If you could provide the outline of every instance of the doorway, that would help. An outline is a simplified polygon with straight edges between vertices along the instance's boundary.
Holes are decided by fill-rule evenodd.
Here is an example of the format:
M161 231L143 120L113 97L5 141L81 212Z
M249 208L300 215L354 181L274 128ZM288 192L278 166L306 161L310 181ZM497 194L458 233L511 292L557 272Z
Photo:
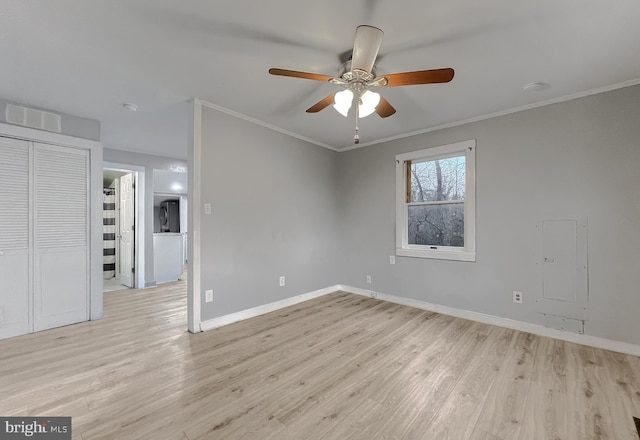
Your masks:
M154 279L158 284L187 279L187 264L186 251L188 242L187 235L187 170L179 171L154 169L153 174L154 185L153 189L154 211L153 251L154 255Z
M106 292L139 287L136 275L139 259L135 257L139 254L139 247L135 245L137 241L138 209L138 203L139 197L137 193L139 174L137 170L124 169L119 167L109 167L105 165L103 169L103 279L103 291Z

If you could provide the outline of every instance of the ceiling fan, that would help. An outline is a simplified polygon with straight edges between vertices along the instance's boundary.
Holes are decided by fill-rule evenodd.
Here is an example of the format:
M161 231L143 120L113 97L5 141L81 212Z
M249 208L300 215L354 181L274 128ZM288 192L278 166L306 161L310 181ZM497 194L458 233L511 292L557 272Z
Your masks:
M355 100L355 118L356 122L355 129L354 144L359 144L358 123L359 118L365 117L375 112L383 119L396 113L395 108L383 97L370 89L381 87L393 87L410 85L451 82L455 71L451 68L447 68L407 72L376 76L375 71L375 62L383 39L383 31L378 28L367 25L361 25L356 28L355 40L351 58L343 63L337 77L328 75L276 68L269 69L269 73L273 75L293 77L332 83L340 86L345 89L332 94L321 100L305 111L309 113L316 113L331 105L346 118Z

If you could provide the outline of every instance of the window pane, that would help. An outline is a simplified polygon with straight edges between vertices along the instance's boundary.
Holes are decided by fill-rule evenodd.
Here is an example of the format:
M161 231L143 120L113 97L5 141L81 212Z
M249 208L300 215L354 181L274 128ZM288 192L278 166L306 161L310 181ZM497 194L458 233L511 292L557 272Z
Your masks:
M464 200L465 196L465 155L456 157L431 161L415 162L411 162L411 202L431 201Z
M464 247L464 203L456 203L454 204L420 205L408 205L408 244L415 245Z

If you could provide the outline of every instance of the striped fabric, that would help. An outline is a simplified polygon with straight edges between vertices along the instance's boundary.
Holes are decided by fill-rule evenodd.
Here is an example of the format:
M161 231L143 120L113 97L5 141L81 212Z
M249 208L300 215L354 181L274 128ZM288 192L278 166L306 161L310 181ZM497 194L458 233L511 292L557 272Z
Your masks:
M103 238L104 242L103 251L103 279L109 279L115 277L116 263L116 200L115 189L111 188L104 188L103 217Z

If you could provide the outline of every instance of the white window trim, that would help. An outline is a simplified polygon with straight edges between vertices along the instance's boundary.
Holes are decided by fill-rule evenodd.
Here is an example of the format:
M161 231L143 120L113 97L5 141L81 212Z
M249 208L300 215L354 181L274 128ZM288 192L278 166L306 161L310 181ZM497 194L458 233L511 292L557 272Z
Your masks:
M476 262L476 218L475 211L476 207L475 158L476 140L470 140L462 142L405 153L396 155L396 255L400 256ZM465 153L466 181L466 190L464 207L465 229L465 248L451 247L439 247L435 249L429 249L425 246L408 244L408 227L405 177L406 179L406 162L421 159L434 159L457 155L461 153Z

